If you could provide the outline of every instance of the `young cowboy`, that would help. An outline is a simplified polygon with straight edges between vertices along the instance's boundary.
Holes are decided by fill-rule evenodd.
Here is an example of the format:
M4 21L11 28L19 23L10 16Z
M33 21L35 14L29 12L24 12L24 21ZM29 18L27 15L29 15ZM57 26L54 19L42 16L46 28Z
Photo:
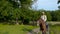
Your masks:
M40 18L43 20L46 25L46 30L48 30L48 24L46 23L47 19L47 17L45 13L46 12L42 12L42 14Z

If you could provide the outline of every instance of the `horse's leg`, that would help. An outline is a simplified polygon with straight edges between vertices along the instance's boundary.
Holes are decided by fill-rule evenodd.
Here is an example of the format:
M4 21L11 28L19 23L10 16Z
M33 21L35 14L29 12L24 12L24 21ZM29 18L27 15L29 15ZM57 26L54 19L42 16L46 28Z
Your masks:
M42 34L46 34L46 30L45 27L43 31L42 29Z
M49 34L49 27L47 23L46 26L46 30L47 32L45 33Z
M46 30L45 32L43 29L42 34L46 34Z

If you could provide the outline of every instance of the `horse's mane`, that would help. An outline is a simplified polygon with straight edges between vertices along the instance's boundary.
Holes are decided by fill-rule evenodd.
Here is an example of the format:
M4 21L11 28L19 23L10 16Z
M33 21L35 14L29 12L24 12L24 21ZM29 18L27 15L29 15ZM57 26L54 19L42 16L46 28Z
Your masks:
M40 19L42 18L38 18L37 21L39 21L39 22L44 20Z

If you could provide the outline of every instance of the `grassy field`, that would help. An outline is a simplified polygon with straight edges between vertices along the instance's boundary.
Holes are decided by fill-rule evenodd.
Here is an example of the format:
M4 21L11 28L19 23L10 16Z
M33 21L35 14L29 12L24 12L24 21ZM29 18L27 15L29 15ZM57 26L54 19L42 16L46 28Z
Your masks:
M60 24L55 24L57 25L51 25L49 26L50 30L50 34L60 34Z
M25 34L29 31L30 31L35 28L37 28L35 26L31 26L25 25L4 25L0 24L0 34Z
M35 26L23 25L9 25L5 24L7 25L0 24L0 34L28 34L26 33L32 30L33 29L38 27ZM60 25L58 24L56 25L49 25L49 29L51 30L49 30L50 34L60 34Z

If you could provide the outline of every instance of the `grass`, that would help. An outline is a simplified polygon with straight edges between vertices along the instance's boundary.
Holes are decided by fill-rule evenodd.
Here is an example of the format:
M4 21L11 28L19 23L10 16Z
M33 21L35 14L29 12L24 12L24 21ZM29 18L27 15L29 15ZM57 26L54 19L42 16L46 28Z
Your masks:
M60 34L60 24L53 25L49 24L49 34ZM41 34L41 32L38 33Z
M9 25L5 24L7 25L1 24L0 25L0 34L28 34L26 33L32 30L33 29L38 27L35 26L23 25ZM60 24L56 24L58 25L49 25L50 30L50 34L60 34Z
M0 24L0 34L27 34L27 32L33 30L31 29L37 28L35 26L23 25L4 25Z
M51 25L49 26L50 30L50 34L60 34L60 24L55 24L57 25Z

